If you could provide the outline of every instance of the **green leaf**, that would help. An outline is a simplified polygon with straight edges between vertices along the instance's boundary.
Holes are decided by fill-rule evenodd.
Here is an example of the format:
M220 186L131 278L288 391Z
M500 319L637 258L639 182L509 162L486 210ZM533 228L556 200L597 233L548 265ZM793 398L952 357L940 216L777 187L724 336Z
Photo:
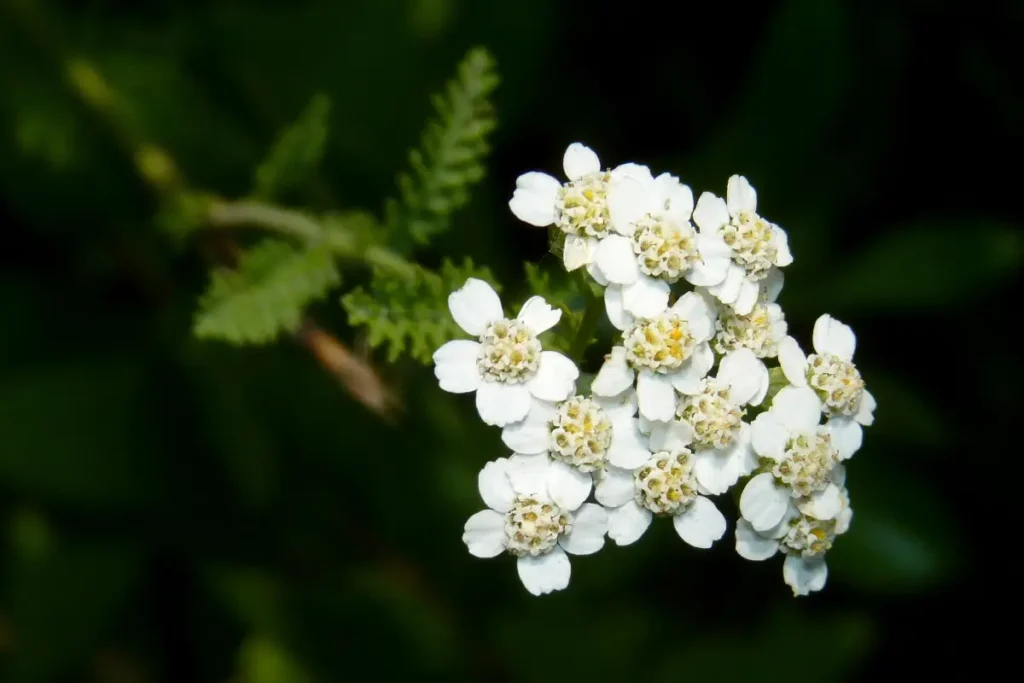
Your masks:
M979 222L975 224L963 223L938 225L929 223L910 225L894 229L863 252L848 259L849 265L831 283L818 289L831 307L858 308L872 310L941 307L970 301L978 295L996 287L1014 275L1021 266L1024 241L1013 226Z
M436 235L448 229L450 216L469 201L469 187L478 183L486 175L483 161L490 150L489 137L497 123L488 97L499 82L492 56L481 47L470 51L458 66L456 77L448 83L445 92L433 97L434 117L428 121L418 148L409 153L410 169L398 176L399 200L389 202L386 208L389 227L394 231L407 233L416 244L425 244Z
M301 323L303 307L324 295L341 280L330 249L327 245L315 245L302 249L276 239L266 239L243 254L237 269L221 269L214 272L209 288L200 301L200 310L195 320L194 331L197 337L204 339L218 339L235 344L259 344L271 342L282 332L295 332Z
M462 286L468 277L476 277L490 282L497 292L501 290L488 269L476 267L468 257L461 266L445 261L439 274L418 266L412 266L410 276L402 277L391 271L375 268L369 289L357 288L342 297L341 302L353 326L364 325L368 332L368 343L373 347L388 346L388 360L393 362L403 355L408 355L425 364L431 363L434 351L451 339L465 336L452 317L448 308L448 298L451 292Z
M277 641L263 636L251 636L243 644L239 653L239 673L240 683L308 683L312 680L301 664Z
M297 121L281 134L269 152L266 159L258 166L255 175L254 197L264 199L278 199L302 184L320 163L326 146L330 108L327 96L321 94L314 97Z

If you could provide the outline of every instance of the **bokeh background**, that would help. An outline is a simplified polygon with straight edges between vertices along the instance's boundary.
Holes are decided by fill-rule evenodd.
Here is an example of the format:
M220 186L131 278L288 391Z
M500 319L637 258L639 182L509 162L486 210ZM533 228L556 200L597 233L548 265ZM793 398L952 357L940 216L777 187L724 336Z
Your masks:
M75 2L0 0L0 524L0 680L21 683L279 682L362 680L528 681L563 680L869 680L904 664L922 675L977 660L969 636L985 631L1017 527L1000 504L1015 451L1009 423L1022 378L1008 286L1021 264L1019 184L1024 98L1014 52L1024 24L1023 4L907 1L624 4L448 0ZM728 175L743 172L759 190L761 212L788 230L794 255L782 301L792 332L808 345L814 318L828 311L858 332L857 361L879 403L875 422L848 471L855 521L829 556L830 578L824 592L795 600L781 579L781 560L750 564L735 556L730 536L706 553L686 546L658 524L637 544L574 560L570 590L538 599L524 592L511 561L472 559L460 541L463 520L482 506L474 485L482 462L504 454L498 432L479 424L471 400L439 391L429 367L368 356L407 407L395 425L377 418L304 350L286 339L266 348L241 349L191 338L191 316L208 274L199 253L173 245L154 223L155 200L109 126L75 96L61 75L69 58L87 58L125 101L131 124L168 150L193 185L230 197L244 194L267 147L319 91L333 101L326 161L300 197L304 206L379 210L430 112L429 100L476 44L493 52L503 81L494 98L499 122L485 180L422 262L469 254L521 297L523 260L556 267L542 231L525 229L506 208L517 174L537 169L557 172L565 145L584 140L610 165L632 160L676 173L696 189L723 192ZM359 350L334 294L313 311L323 327ZM346 271L346 290L363 275Z

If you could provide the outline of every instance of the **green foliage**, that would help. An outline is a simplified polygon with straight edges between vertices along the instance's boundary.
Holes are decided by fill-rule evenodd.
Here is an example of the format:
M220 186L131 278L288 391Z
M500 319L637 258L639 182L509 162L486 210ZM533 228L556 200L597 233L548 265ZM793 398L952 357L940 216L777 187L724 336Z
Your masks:
M307 683L312 680L299 662L276 641L262 636L253 636L244 642L239 654L239 683Z
M280 135L264 160L255 171L254 196L263 199L279 199L304 181L320 162L324 152L328 133L329 99L323 94L314 97L297 121Z
M400 200L388 202L387 210L389 227L398 234L400 224L416 244L426 244L433 236L448 230L450 215L469 201L468 189L484 177L485 171L483 160L490 150L488 138L497 123L488 97L499 82L493 58L485 49L477 48L470 51L458 67L456 77L449 82L443 95L439 94L433 97L434 117L427 124L418 148L409 153L410 170L398 175Z
M341 302L348 314L351 325L365 325L368 331L368 343L374 347L388 345L388 359L393 361L406 354L425 364L431 362L433 352L445 342L465 334L456 324L448 309L448 298L451 292L462 286L467 278L475 277L488 281L500 292L500 288L488 269L476 267L468 257L460 266L446 259L439 274L418 266L413 266L408 277L401 277L389 271L375 267L370 289L357 288L342 297Z
M219 339L236 344L259 344L273 341L282 331L295 332L301 323L303 309L308 303L325 295L328 290L341 281L329 247L315 244L300 249L278 239L266 239L242 255L237 269L219 269L213 273L210 285L200 302L200 310L195 320L194 331L198 338Z

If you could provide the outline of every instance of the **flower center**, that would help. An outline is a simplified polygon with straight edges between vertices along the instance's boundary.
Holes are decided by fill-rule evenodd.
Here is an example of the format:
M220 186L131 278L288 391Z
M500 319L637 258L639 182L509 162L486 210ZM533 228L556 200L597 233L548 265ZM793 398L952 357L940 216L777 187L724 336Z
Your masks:
M779 540L785 552L809 557L818 556L826 552L832 547L836 534L834 520L822 521L805 515L801 515L789 522L789 526L784 537Z
M690 332L687 321L674 312L669 311L651 319L638 319L623 335L627 361L635 369L649 369L663 373L667 373L678 369L692 354L697 342Z
M801 434L791 439L787 445L784 459L773 464L772 473L781 482L791 488L793 497L805 497L828 486L830 472L839 459L838 453L832 445L830 436L823 427L819 427L815 433Z
M549 552L556 546L559 535L571 533L573 521L572 515L563 511L553 503L545 502L519 495L515 501L512 510L506 514L505 530L508 552L519 557L528 555L535 556Z
M697 484L693 469L692 454L687 448L676 454L661 452L656 454L634 474L635 498L637 504L659 515L673 515L686 509L697 497Z
M612 439L612 425L605 413L595 401L581 396L576 396L558 404L556 416L551 425L550 454L556 460L560 460L586 473L602 468Z
M672 283L676 282L684 272L693 267L700 259L696 244L696 233L688 223L681 225L648 214L635 224L635 229L632 239L633 250L637 256L641 271L650 276Z
M556 203L556 225L567 234L580 236L602 238L608 233L610 221L607 199L607 184L610 178L610 174L603 172L588 175L576 180L564 184L558 193Z
M541 344L534 333L526 326L518 321L503 319L490 324L479 340L481 345L476 363L484 377L496 381L513 384L527 381L534 375L538 367L542 349Z
M857 368L851 363L831 354L811 354L808 359L807 379L810 385L818 394L825 404L824 411L831 415L853 415L858 411L863 394L865 384Z
M746 269L748 279L754 281L764 278L774 264L777 254L774 229L773 225L756 214L743 210L722 228L724 242L733 249L733 261Z
M781 310L773 304L766 304L758 302L749 315L743 316L738 315L729 307L721 306L716 324L716 336L713 342L714 349L722 355L740 348L748 348L759 358L773 357L777 356L777 340L773 334L773 317L781 318Z
M731 446L739 430L744 413L730 401L728 388L711 379L703 379L699 385L699 394L683 397L677 410L677 417L691 425L694 433L694 445L699 449L712 449L723 450Z

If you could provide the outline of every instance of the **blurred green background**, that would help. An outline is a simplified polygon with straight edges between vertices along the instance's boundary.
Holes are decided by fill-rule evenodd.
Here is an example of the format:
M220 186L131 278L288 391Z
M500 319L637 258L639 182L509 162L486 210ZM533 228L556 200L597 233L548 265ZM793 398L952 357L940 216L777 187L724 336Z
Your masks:
M0 681L309 683L400 677L444 681L647 680L865 681L901 663L937 673L974 656L962 631L982 617L1007 539L997 485L1014 451L1008 416L1022 378L1005 288L1021 266L1019 167L1004 173L999 160L1021 158L1024 99L1014 51L1024 25L1024 4L910 1L623 4L450 0L73 2L0 0L0 477ZM396 425L379 420L295 343L242 350L190 337L191 316L208 276L199 252L174 245L154 224L155 201L110 127L78 99L61 76L69 58L89 59L124 101L131 125L167 149L193 185L230 197L244 194L267 147L319 91L332 99L329 143L320 173L294 200L298 206L379 210L431 110L429 103L468 49L479 44L494 53L502 82L494 97L499 124L485 182L423 260L470 255L521 298L523 260L557 267L541 231L525 229L506 209L517 174L536 169L557 172L565 145L584 140L610 165L632 160L677 173L696 190L723 192L729 174L744 173L759 191L761 212L787 229L794 257L782 298L792 332L807 345L815 317L828 311L858 332L857 361L880 407L848 472L855 520L830 554L825 592L795 600L782 581L780 560L749 564L735 555L730 534L712 551L693 551L660 524L638 544L574 561L570 589L538 600L524 592L511 561L472 559L460 541L464 520L481 507L475 477L482 462L505 454L498 432L480 424L470 399L440 392L428 366L374 362L407 408ZM358 350L360 343L333 296L312 310L320 324ZM345 274L344 290L364 277L357 269Z

